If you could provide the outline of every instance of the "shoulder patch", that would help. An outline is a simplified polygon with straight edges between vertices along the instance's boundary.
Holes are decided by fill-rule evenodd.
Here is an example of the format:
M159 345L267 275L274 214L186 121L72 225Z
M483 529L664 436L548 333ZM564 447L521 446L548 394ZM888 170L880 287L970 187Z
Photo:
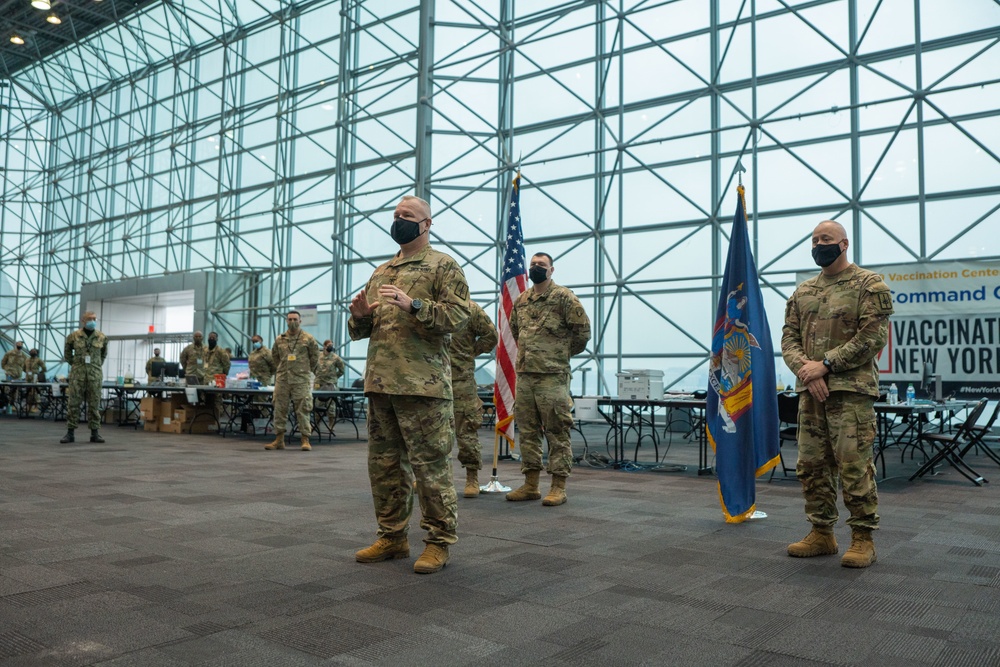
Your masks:
M890 289L885 283L880 280L867 287L867 291L873 296L876 307L880 314L891 314L893 310L892 298Z
M469 295L469 289L467 283L463 282L456 286L455 292L458 297L463 300L467 300Z

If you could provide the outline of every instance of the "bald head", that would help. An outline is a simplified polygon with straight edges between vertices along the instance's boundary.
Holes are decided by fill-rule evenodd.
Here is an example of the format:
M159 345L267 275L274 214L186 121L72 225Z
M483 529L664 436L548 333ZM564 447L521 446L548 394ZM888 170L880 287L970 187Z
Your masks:
M421 218L431 218L431 213L430 206L428 202L416 196L407 195L402 197L400 204L407 204L409 208L410 206L412 211L417 212Z
M818 224L813 233L813 240L815 246L818 235L830 240L821 240L820 243L835 243L847 238L847 233L845 228L838 222L831 220L826 220Z

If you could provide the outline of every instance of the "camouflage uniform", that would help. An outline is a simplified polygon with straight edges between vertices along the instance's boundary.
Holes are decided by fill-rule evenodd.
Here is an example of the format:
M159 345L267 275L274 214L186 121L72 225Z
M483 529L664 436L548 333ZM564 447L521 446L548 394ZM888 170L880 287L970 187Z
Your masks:
M217 345L214 349L206 347L203 370L204 376L204 383L215 387L215 375L227 375L231 367L231 358L229 352L224 348ZM221 396L213 393L204 393L204 404L210 408L221 425L223 401Z
M184 348L180 355L179 361L184 370L186 383L190 385L202 385L207 383L204 364L208 349L204 344L198 345L191 343Z
M47 372L47 367L43 360L39 357L29 357L25 363L25 378L27 382L32 383L37 381L40 374Z
M320 389L328 389L333 390L337 389L338 382L345 372L345 365L342 359L334 352L329 353L322 351L320 355L315 381L319 386Z
M250 355L248 361L249 370L251 377L258 381L263 385L270 386L273 384L274 374L276 369L271 350L265 346L260 347L262 348L253 351Z
M70 364L70 369L67 393L67 427L70 432L78 426L81 401L87 401L88 426L93 431L99 429L101 421L100 404L103 375L102 366L108 354L108 339L101 331L95 330L89 333L83 327L66 336L64 348L64 360Z
M530 286L516 301L511 311L510 324L511 332L518 345L515 369L517 374L515 408L515 418L518 424L523 473L542 470L542 441L543 431L549 446L548 474L561 477L569 476L572 466L572 451L570 438L572 402L569 389L570 373L570 357L583 351L591 336L589 319L576 295L567 288L552 283L544 293L538 295Z
M28 356L21 350L15 348L8 351L0 362L0 367L11 379L20 379L24 369Z
M155 379L152 375L152 368L153 364L158 362L165 363L165 359L161 356L153 356L147 360L145 368L147 378L147 382L151 382Z
M879 394L877 356L887 342L889 317L893 310L890 291L878 274L853 265L834 276L819 275L802 283L787 302L782 340L782 351L785 364L796 374L806 361L830 360L830 373L825 377L831 396L824 402L816 401L802 383L797 381L799 400L797 475L803 487L807 517L812 524L821 528L832 528L838 521L836 494L838 474L842 481L844 501L852 517L846 522L853 528L874 529L878 526L876 472L872 457L877 425L873 405Z
M489 317L478 304L469 300L470 315L467 325L452 336L449 350L451 358L456 438L458 443L458 458L463 467L470 470L479 470L482 466L482 457L478 431L482 423L482 402L478 395L475 377L475 357L490 352L497 346L498 332Z
M319 347L315 337L301 330L295 334L286 332L278 336L272 349L272 362L276 370L275 386L273 397L274 417L273 421L276 433L286 432L289 401L293 401L300 435L306 437L311 436L311 415L313 407L312 389L313 381L313 374L317 369L319 357Z
M450 454L454 438L454 420L449 349L450 335L463 327L469 317L468 286L463 272L453 258L427 245L410 257L397 256L377 268L365 287L369 303L379 301L379 287L391 284L424 304L414 315L393 305L379 305L369 317L349 320L348 327L352 340L369 339L364 389L369 401L368 416L369 438L368 468L380 537L398 540L407 535L415 485L422 513L421 527L429 532L424 542L446 546L457 542L457 499L450 467Z

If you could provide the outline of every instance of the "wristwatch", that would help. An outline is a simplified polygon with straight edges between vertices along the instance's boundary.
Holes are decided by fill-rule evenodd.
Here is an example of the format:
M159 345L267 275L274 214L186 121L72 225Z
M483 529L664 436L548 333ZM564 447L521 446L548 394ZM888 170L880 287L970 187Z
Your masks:
M832 372L832 364L828 358L823 358L822 362L825 367Z
M421 309L423 305L421 299L412 299L410 310L411 314L415 314Z

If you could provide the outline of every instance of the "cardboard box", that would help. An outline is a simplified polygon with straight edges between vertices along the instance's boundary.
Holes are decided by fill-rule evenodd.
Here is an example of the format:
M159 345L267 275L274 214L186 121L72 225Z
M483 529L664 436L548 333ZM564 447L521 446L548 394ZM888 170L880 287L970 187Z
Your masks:
M159 432L159 424L158 420L154 419L146 419L144 422L144 430L150 432Z
M141 399L139 407L144 416L148 415L155 418L160 415L162 403L161 399L148 396Z
M195 414L193 411L185 409L175 409L172 413L172 420L177 422L188 423L194 418Z
M185 408L188 404L185 394L181 392L175 392L170 395L169 404L169 411L172 411Z
M163 418L159 424L159 432L180 434L186 431L185 425L179 422L174 421L168 418Z

